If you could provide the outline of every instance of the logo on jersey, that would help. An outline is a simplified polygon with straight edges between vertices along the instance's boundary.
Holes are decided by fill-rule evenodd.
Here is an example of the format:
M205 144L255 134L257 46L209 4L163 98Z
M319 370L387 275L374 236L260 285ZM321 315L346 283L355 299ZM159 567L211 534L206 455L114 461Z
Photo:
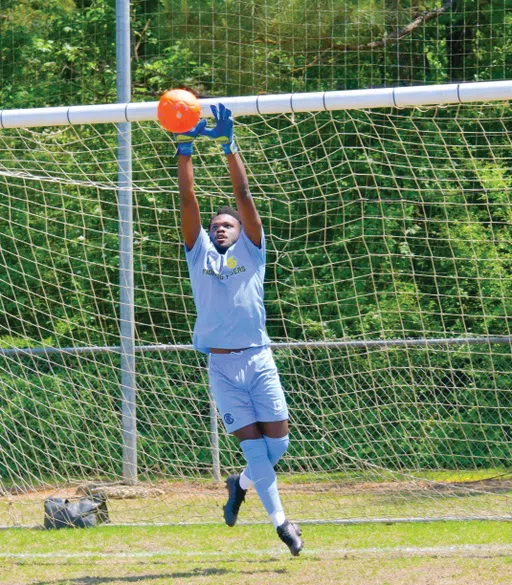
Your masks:
M233 424L235 420L232 414L230 413L226 413L223 418L226 424L229 425Z
M203 268L203 275L212 276L216 276L220 281L227 280L236 275L246 272L246 268L243 264L239 266L237 261L235 257L231 256L226 260L226 267L232 272L217 273L214 269L210 268Z
M281 399L276 399L273 401L274 409L277 412L283 410L283 406L282 401Z

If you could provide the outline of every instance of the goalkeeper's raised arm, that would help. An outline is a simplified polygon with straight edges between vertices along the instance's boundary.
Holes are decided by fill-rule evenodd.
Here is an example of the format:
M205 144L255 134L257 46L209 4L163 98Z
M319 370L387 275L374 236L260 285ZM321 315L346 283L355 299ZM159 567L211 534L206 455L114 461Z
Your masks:
M259 247L261 246L262 228L262 223L251 195L244 165L239 154L234 138L234 122L230 110L220 103L218 109L215 105L211 107L216 123L214 128L204 128L204 134L210 138L221 144L223 151L227 156L231 180L237 207L245 233L252 243Z
M288 447L288 412L284 394L269 345L263 296L265 268L265 239L261 220L250 192L246 171L235 142L233 117L230 110L221 105L211 107L216 126L208 128L204 119L191 131L177 136L178 174L180 197L181 225L197 314L193 337L194 348L209 355L209 382L218 409L227 431L239 440L248 467L227 479L228 500L224 508L224 519L229 526L235 525L240 507L249 488L254 486L282 541L286 543L294 556L302 550L299 527L286 519L278 492L274 467ZM201 227L200 210L194 189L193 158L194 140L200 135L216 141L226 156L237 209L227 206L221 208L210 220L207 231Z

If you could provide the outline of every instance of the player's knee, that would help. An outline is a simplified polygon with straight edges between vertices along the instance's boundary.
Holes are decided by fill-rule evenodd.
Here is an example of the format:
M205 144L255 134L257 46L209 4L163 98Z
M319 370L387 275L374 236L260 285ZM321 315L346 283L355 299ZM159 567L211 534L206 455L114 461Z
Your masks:
M271 462L274 467L287 450L289 445L289 436L288 434L283 437L277 438L273 438L265 436L263 437L267 446L268 455Z
M256 464L257 465L267 462L267 466L269 459L268 450L264 440L262 439L257 439L253 440L249 439L240 442L243 454L250 467Z

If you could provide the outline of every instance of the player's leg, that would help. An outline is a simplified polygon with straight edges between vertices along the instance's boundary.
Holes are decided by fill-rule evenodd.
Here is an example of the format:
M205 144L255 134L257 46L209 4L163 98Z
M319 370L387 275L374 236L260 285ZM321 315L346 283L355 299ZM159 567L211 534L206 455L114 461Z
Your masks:
M210 355L209 368L210 386L227 431L235 436L239 441L256 490L280 537L289 546L291 553L297 556L302 548L299 528L286 521L278 491L275 471L270 459L267 445L257 421L261 420L279 424L262 425L271 436L268 438L281 439L287 434L287 410L275 366L266 348L255 348L238 356L230 354L226 358L222 354ZM228 501L224 508L224 516L227 524L231 526L235 524L240 506L245 497L245 491L240 486L238 476L229 476L227 483L229 494ZM268 420L265 416L259 419L252 395L254 390L260 410L264 412L263 407L272 409L272 414ZM266 390L282 392L277 398L269 403L269 397L265 396ZM238 383L243 380L248 383Z
M282 507L277 488L276 475L274 469L274 464L268 448L269 440L281 443L283 438L287 435L287 421L279 421L279 423L271 423L268 432L273 435L281 435L281 437L272 439L262 435L262 426L258 424L252 424L231 432L239 441L247 463L246 473L255 478L253 483L260 498L265 508L272 520L276 528L284 523L286 519ZM245 499L246 489L242 487L239 474L234 474L227 479L228 499L224 509L224 517L227 524L232 527L236 522L240 507Z
M245 351L236 361L244 364L244 375L245 387L249 389L249 396L255 411L255 416L262 415L258 423L258 429L253 425L238 429L226 429L241 441L242 449L246 455L243 442L247 440L258 441L254 443L246 443L245 448L255 450L263 457L264 450L273 468L288 448L288 415L284 395L271 351L268 347L256 347ZM229 477L227 482L229 493L228 504L224 507L226 523L231 526L235 523L240 503L244 500L247 489L253 486L253 479L249 465L240 475L236 474ZM230 505L234 507L230 512Z
M283 421L259 422L258 426L263 435L262 439L266 442L268 457L273 468L287 449L289 444L288 429L288 420ZM300 527L296 524L289 522L281 508L281 512L271 517L277 532L281 540L287 545L294 556L298 555L303 547L303 543L300 537L302 533ZM253 478L253 470L249 465L241 474L238 484L242 490L243 486L242 479L244 475L249 478ZM277 492L277 479L274 486ZM252 479L247 479L252 484ZM243 492L245 498L245 489Z
M247 490L241 487L240 478L240 474L231 474L226 481L226 485L228 492L228 499L223 508L223 512L225 521L228 526L233 527L236 522L241 504L245 501L245 497ZM245 441L260 440L262 437L258 424L254 423L237 430L232 433L240 442Z
M253 406L248 393L238 381L243 378L243 366L245 362L242 357L237 355L211 354L209 358L209 375L210 389L227 432L231 434L238 433L239 440L248 439L261 439L261 432L256 423L256 417ZM228 500L224 508L224 520L229 527L235 525L240 507L245 498L246 491L240 488L238 473L228 477L226 484L228 491Z
M266 442L271 462L274 467L289 447L288 429L288 413L285 396L282 387L277 369L270 348L262 347L252 357L250 362L251 370L251 399L254 405L259 427ZM253 483L250 470L246 469L241 473L240 480L241 486L245 489L249 489Z
M266 441L262 435L258 425L251 425L248 427L240 429L232 433L239 441L255 488L265 508L276 528L285 521L285 517L282 506L277 487L276 474L273 466L270 460Z
M289 445L288 424L288 419L281 421L259 422L257 424L266 443L270 461L274 467L278 462L287 450ZM240 475L240 485L242 489L247 490L254 486L249 471L246 467Z
M277 480L273 464L270 458L268 447L268 439L281 442L287 435L288 426L286 421L276 421L276 422L251 425L233 432L234 436L238 438L247 462L247 471L253 479L254 486L282 541L287 545L294 556L298 555L303 547L300 527L287 521L283 510L277 487ZM237 474L229 477L227 483L229 493L228 500L224 508L224 516L227 524L233 526L236 522L240 506L245 499L246 490L241 487L240 478ZM262 430L270 434L279 436L270 437L261 435Z
M262 433L262 442L266 447L268 463L272 471L272 488L276 494L275 501L279 501L279 507L272 512L267 509L281 540L286 543L293 555L298 555L303 548L303 544L300 538L301 532L298 526L287 521L285 514L282 508L277 486L277 478L274 470L274 466L288 448L289 441L288 434L288 409L276 366L270 349L265 347L255 354L250 362L251 367L248 373L251 379L250 394L258 422L258 426ZM249 477L261 498L260 490L258 484L259 479L255 473L254 467L249 464L245 475ZM267 471L269 478L271 471ZM244 442L241 443L243 449Z

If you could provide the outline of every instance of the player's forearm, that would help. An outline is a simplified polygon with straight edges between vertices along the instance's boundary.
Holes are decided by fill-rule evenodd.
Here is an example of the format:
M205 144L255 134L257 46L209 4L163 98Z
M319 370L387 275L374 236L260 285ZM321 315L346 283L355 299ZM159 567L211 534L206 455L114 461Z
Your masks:
M228 155L227 157L229 168L230 176L234 192L235 198L238 204L243 201L244 198L248 198L252 199L250 193L248 180L244 165L240 156L238 153Z
M193 246L201 229L199 205L194 190L194 180L192 160L191 156L178 155L178 179L180 198L181 228L185 243L189 251Z
M228 161L231 179L238 210L241 216L245 232L251 241L257 246L261 246L262 223L250 191L247 176L240 154L236 153L228 155Z
M178 155L178 182L180 197L180 202L182 206L196 199L194 188L194 176L192 160L191 156Z

